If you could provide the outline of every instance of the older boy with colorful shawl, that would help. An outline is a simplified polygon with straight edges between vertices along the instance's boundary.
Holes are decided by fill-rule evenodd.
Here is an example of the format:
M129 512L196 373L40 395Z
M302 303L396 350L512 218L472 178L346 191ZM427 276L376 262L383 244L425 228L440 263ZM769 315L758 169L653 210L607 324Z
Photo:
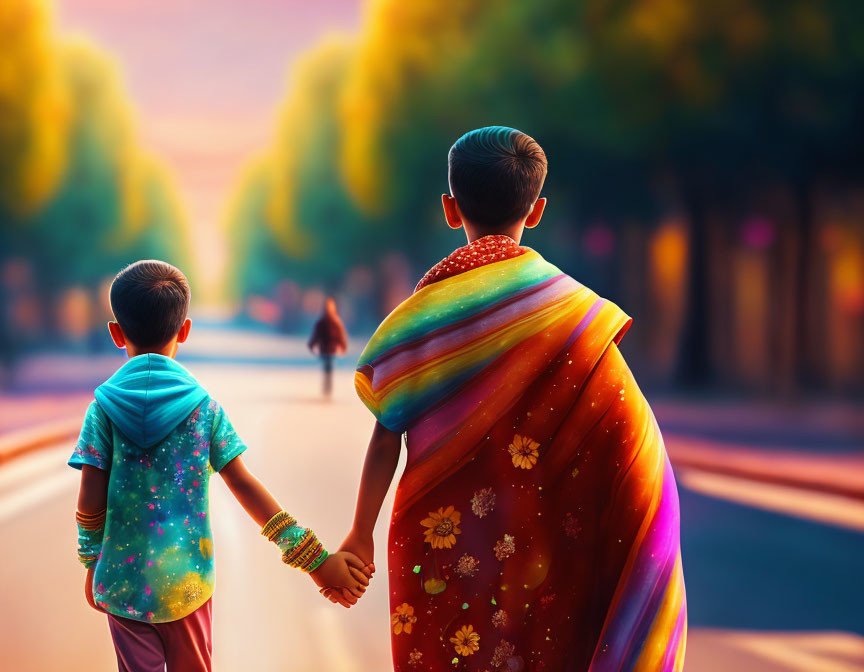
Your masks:
M389 537L389 568L393 658L396 670L621 671L678 671L683 667L686 632L686 609L679 543L679 506L675 482L655 418L616 346L632 322L621 310L548 263L533 249L518 246L524 229L538 225L546 200L538 199L546 172L545 154L533 139L513 129L493 126L468 133L456 142L449 154L451 195L442 196L446 219L453 229L464 226L469 243L432 268L411 296L382 323L361 356L355 379L358 395L378 419L364 466L354 525L342 548L372 562L372 531L397 462L403 432L407 438L408 462L398 488Z

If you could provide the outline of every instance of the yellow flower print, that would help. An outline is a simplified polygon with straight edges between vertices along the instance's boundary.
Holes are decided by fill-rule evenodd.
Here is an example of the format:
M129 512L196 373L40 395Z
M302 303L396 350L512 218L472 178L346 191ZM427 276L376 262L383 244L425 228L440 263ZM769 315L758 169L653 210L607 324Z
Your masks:
M442 548L451 549L456 541L456 535L461 534L459 527L461 516L460 512L455 510L453 505L446 508L439 508L437 512L429 512L429 517L421 521L421 525L427 528L424 532L424 541L430 544L433 549Z
M434 595L442 593L446 589L447 585L444 580L437 578L432 578L424 581L424 590L429 594Z
M456 632L455 636L450 638L450 642L454 644L454 648L457 654L468 657L479 650L479 642L480 638L479 633L475 632L472 625L463 626Z
M394 634L398 635L402 633L411 634L413 625L418 620L414 614L414 608L406 602L397 607L395 612L390 616Z
M534 441L528 437L516 434L508 448L514 467L525 469L532 469L537 462L539 455L538 449L540 444Z
M202 536L199 540L199 549L202 556L206 559L213 558L213 543L211 539Z

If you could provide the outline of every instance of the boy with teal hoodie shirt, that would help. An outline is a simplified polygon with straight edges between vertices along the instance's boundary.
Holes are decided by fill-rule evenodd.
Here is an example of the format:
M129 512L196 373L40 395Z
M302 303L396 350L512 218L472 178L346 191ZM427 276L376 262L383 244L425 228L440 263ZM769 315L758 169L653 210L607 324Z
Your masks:
M279 546L286 563L309 573L318 586L340 586L335 598L347 608L362 595L372 571L350 553L328 554L311 530L301 527L246 468L241 457L246 448L222 408L174 357L178 345L187 339L191 323L186 317L189 301L188 281L179 270L161 261L142 261L122 269L111 286L111 304L116 320L108 326L117 347L125 347L131 359L96 390L69 465L83 471L78 504L79 558L88 570L84 591L91 606L107 614L121 672L179 671L210 670L212 645L213 546L209 507L209 475L218 472L241 504L262 527L262 534Z

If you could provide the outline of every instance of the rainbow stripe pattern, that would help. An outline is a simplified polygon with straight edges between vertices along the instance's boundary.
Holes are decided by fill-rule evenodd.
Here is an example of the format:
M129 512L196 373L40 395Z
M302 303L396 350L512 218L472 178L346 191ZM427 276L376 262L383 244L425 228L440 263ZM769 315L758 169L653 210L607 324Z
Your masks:
M679 536L680 522L678 494L674 477L657 428L654 422L649 432L654 437L641 443L646 453L635 456L627 477L631 485L620 485L619 490L631 501L637 497L627 497L628 489L640 488L637 484L650 483L650 492L647 513L632 544L605 621L589 672L656 672L680 672L683 668L686 647L687 615Z
M617 328L622 334L631 321L617 308L546 261L536 251L530 250L513 259L483 266L423 288L396 308L383 322L360 356L355 377L355 388L361 399L383 425L394 431L403 431L407 426L515 346L578 313L588 318L582 327L605 312L616 317Z
M499 484L500 524L524 539L523 519L547 521L562 511L579 510L584 518L603 521L589 533L570 530L590 553L564 563L566 569L550 568L546 589L559 595L554 608L541 605L541 593L520 593L518 608L551 616L557 608L573 631L561 631L554 642L527 626L522 635L511 633L516 652L534 652L555 669L554 660L573 662L571 651L587 651L579 668L594 672L677 672L683 668L687 623L679 534L679 504L675 481L655 417L616 347L632 320L620 310L528 249L522 255L468 270L423 287L386 317L360 357L354 383L361 400L387 429L407 433L408 461L397 491L390 536L402 544L391 551L391 602L421 604L410 570L422 553L410 546L420 520L445 504L466 502L492 479ZM505 451L515 432L532 437L539 449L530 473L512 468ZM571 549L560 518L546 528L532 527L533 549L552 548L559 559ZM453 562L473 543L471 553L479 557L497 541L478 527L460 538ZM600 612L566 596L586 585L603 605ZM510 593L494 583L507 580L506 563L487 588L505 610ZM520 492L522 517L509 520L502 507L508 492ZM562 476L583 472L578 491L562 487ZM542 501L524 489L528 475L543 494ZM394 659L410 655L399 638L394 638ZM434 626L451 618L442 602ZM466 470L478 474L477 482L465 481ZM446 665L453 653L443 652L441 662ZM453 596L456 611L464 598Z

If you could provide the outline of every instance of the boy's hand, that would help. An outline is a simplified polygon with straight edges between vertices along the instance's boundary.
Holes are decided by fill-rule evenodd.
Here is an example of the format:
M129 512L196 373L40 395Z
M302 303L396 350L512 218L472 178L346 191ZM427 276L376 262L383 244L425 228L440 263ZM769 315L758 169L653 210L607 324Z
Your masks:
M349 608L357 603L358 599L346 588L341 588L333 586L333 587L321 588L319 591L325 598L335 604L340 604L345 607Z
M352 553L340 551L329 556L310 576L317 585L322 588L329 588L334 587L342 590L331 591L332 595L329 599L339 603L348 608L357 602L364 592L369 584L369 577L363 572L364 563Z
M94 570L92 567L87 570L84 589L85 597L89 605L94 609L98 611L102 611L95 602L93 595L93 584Z
M364 563L363 572L367 577L371 577L375 572L374 557L374 542L371 534L362 534L352 529L340 547L339 551L346 551L355 555ZM332 602L340 604L347 607L356 603L356 599L346 590L333 585L320 589L321 594Z
M347 551L354 554L362 560L365 566L367 575L371 576L375 572L374 557L374 542L372 534L364 534L352 529L343 542L339 549L341 551Z

